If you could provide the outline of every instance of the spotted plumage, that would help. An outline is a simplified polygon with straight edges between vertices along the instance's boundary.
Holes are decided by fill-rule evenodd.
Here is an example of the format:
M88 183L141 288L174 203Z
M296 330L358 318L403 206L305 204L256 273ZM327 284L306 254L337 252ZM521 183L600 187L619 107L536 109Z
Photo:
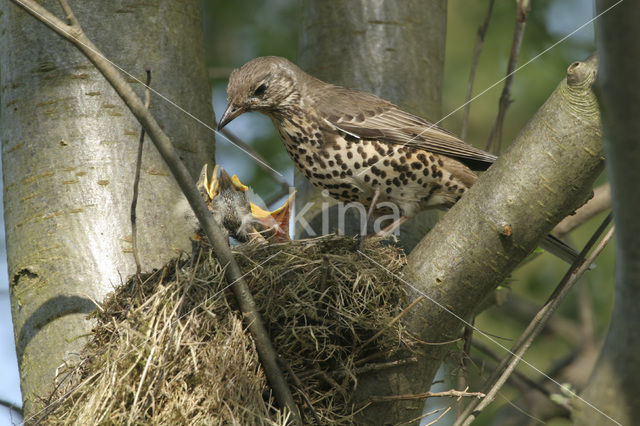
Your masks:
M286 59L275 57L262 57L251 61L231 74L228 90L229 107L220 123L221 127L244 111L261 111L270 117L295 165L313 185L327 190L332 197L345 202L357 201L368 207L375 191L379 187L381 201L391 201L397 205L404 216L409 217L426 208L452 206L477 179L472 169L484 170L495 160L494 156L464 143L450 133L374 95L325 83L307 74Z
M423 209L451 207L478 179L474 171L486 170L495 160L495 156L467 144L449 132L374 95L326 83L309 75L288 60L278 57L258 57L231 73L227 90L229 105L219 123L219 129L244 112L258 111L270 117L294 163L312 184L328 191L332 197L345 202L357 201L369 207L376 191L380 192L380 201L389 201L395 203L404 217L410 218Z

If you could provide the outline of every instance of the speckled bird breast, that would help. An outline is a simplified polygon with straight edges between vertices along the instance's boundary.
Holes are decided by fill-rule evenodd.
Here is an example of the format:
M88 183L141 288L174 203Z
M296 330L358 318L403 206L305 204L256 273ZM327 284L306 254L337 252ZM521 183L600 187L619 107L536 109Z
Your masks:
M411 217L423 209L440 207L447 208L451 206L460 198L467 188L443 167L444 163L440 156L418 148L385 143L377 140L361 139L322 124L319 120L303 119L303 113L288 116L294 118L273 118L274 125L278 131L288 153L297 167L315 187L327 190L332 197L343 202L359 202L368 208L374 195L377 186L380 190L380 202L389 201L397 204L403 216Z

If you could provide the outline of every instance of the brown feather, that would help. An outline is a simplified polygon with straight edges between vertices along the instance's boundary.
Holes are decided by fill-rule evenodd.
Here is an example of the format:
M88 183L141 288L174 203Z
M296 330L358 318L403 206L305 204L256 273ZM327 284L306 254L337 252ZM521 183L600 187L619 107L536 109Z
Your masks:
M451 133L419 117L404 111L395 105L372 94L324 83L327 90L318 91L323 95L317 97L315 107L322 117L341 130L345 132L364 139L374 139L395 144L418 148L454 158L468 166L473 170L485 170L496 160L496 156L476 148L464 142Z

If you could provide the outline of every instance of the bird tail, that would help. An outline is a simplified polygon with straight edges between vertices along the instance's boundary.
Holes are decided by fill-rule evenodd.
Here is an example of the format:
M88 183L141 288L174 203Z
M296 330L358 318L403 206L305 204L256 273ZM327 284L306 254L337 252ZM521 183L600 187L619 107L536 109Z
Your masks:
M539 246L568 263L572 265L579 255L578 252L555 236L548 234L542 241Z

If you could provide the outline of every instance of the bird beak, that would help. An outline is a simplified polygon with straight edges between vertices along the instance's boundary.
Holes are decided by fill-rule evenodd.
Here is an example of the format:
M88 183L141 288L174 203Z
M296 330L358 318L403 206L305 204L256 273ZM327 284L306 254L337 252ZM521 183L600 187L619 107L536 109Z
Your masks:
M244 108L236 107L230 102L218 124L218 130L220 130L224 127L230 122L238 116L244 112Z

